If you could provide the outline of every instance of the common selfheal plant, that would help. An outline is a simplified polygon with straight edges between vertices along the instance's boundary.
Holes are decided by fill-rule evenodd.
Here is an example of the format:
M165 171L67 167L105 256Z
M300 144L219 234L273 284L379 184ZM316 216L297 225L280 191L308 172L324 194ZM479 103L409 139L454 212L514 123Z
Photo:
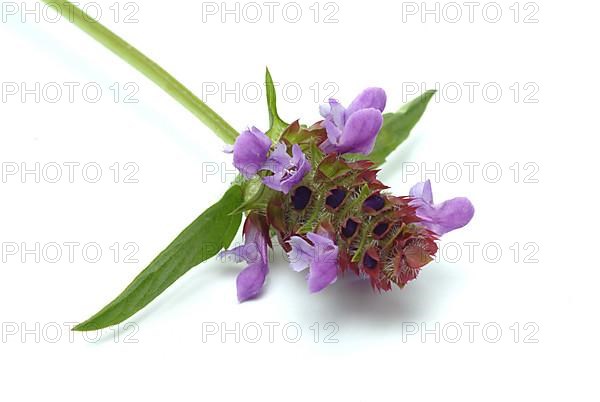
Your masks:
M382 88L367 88L345 108L338 100L331 99L320 110L323 120L310 125L284 122L278 115L273 81L267 69L266 83L270 128L265 132L253 127L239 133L185 87L152 61L68 1L59 1L62 10L69 10L70 20L156 83L195 115L226 143L226 151L233 154L233 163L240 175L220 200L204 212L144 269L122 293L94 316L74 328L81 331L96 330L120 323L143 308L189 270L202 262L219 254L224 261L247 263L236 279L238 301L244 302L262 294L269 270L269 250L275 237L286 253L293 271L306 271L309 292L321 292L345 274L355 275L366 280L378 291L388 291L395 285L402 287L416 278L423 267L433 260L439 237L466 225L473 218L474 208L467 198L457 198L434 205L430 182L418 183L410 191L408 196L395 196L377 177L381 166L389 155L404 141L423 114L434 92L429 91L393 113L384 113L387 96ZM227 251L238 231L245 214L244 244Z

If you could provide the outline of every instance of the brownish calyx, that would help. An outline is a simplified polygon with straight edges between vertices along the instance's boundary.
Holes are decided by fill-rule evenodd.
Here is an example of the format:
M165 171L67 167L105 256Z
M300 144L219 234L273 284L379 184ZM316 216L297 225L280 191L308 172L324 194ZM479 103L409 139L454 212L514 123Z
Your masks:
M311 172L305 176L304 180L287 195L279 193L269 201L266 213L269 224L275 231L283 248L289 252L288 240L293 236L303 236L309 232L316 232L318 228L325 230L336 243L339 249L338 262L342 272L350 271L369 278L373 287L379 290L390 290L392 282L401 287L417 276L420 269L432 260L437 251L436 236L422 226L409 197L395 197L387 192L388 187L379 181L374 163L366 160L348 160L343 156L335 154L325 155L318 146L326 137L325 131L317 125L305 129L295 122L282 135L282 141L300 145L312 166Z

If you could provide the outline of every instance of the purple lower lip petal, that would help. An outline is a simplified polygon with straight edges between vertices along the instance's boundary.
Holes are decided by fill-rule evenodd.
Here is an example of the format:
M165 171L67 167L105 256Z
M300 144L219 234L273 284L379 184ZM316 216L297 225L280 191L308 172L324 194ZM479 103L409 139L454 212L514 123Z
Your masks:
M237 276L237 286L238 299L241 303L257 296L260 292L264 284L269 271L268 264L268 235L265 231L266 226L263 218L257 215L251 214L246 220L244 227L245 244L232 250L225 251L220 254L221 258L232 256L239 262L246 261L249 265Z
M425 182L416 184L410 191L412 197L414 198L411 204L417 208L417 214L423 221L425 226L440 236L457 229L465 226L470 222L474 215L474 208L471 202L465 198L457 198L446 201L440 204L434 204L433 199L430 180Z

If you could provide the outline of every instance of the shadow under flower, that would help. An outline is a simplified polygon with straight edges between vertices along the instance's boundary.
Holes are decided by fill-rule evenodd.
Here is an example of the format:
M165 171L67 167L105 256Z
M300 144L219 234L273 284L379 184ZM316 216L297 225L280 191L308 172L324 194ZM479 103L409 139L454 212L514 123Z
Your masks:
M383 329L401 327L404 321L419 322L428 320L437 315L439 310L449 302L446 297L451 298L460 286L461 281L459 271L452 271L458 268L441 264L431 264L422 271L419 279L410 283L403 289L395 288L388 292L380 293L372 289L369 281L356 277L352 272L340 276L336 282L321 292L310 294L304 276L290 270L283 258L278 258L271 265L271 289L265 289L264 295L272 292L277 298L283 287L290 310L290 319L306 320L323 323L334 322L341 326L360 329L365 327Z

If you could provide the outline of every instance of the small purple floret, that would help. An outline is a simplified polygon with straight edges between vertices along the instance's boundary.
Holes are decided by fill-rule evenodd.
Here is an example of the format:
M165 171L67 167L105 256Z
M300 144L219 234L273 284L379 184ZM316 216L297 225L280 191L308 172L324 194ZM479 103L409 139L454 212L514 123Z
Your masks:
M274 175L263 178L263 183L274 190L282 192L286 194L294 187L301 182L306 174L311 170L311 166L298 144L294 144L292 148L292 157L288 155L285 144L279 143L264 165L263 169L271 171Z
M263 178L263 183L274 190L283 192L287 194L292 188L301 182L306 174L311 170L311 166L300 147L295 143L292 148L292 156L288 155L286 145L282 143L277 144L275 150L269 155L272 143L268 136L258 129L254 127L241 133L238 137L233 147L226 148L224 152L233 153L233 163L246 179L252 178L261 170L269 170L274 174Z
M244 233L245 241L244 245L237 247L231 250L221 252L219 256L222 258L233 257L236 262L246 261L248 265L238 276L236 281L237 287L237 296L240 303L258 296L264 284L269 271L268 264L268 259L267 240L259 228L255 226L252 220L247 219L244 228Z
M267 156L271 146L272 142L268 136L255 127L253 127L241 133L236 140L233 149L233 165L248 179L254 176L262 167L267 160ZM230 152L230 148L226 151Z
M423 220L422 224L430 230L440 236L453 230L466 226L471 220L474 215L474 206L467 198L461 197L448 200L440 204L434 204L432 192L431 182L428 180L417 184L410 189L410 196L414 198L410 205L417 207L417 216Z
M332 240L324 235L320 235L312 232L307 234L307 238L310 240L311 244L299 236L293 236L289 241L292 249L288 254L291 268L298 272L310 267L308 277L308 284L310 292L319 292L336 281L338 269L338 248Z
M370 154L373 149L377 135L383 124L383 118L382 113L385 107L387 98L384 90L380 88L368 88L361 93L346 110L336 99L330 99L328 105L321 105L320 112L325 119L321 125L327 130L327 140L320 146L326 153L335 152L340 154L351 153Z

